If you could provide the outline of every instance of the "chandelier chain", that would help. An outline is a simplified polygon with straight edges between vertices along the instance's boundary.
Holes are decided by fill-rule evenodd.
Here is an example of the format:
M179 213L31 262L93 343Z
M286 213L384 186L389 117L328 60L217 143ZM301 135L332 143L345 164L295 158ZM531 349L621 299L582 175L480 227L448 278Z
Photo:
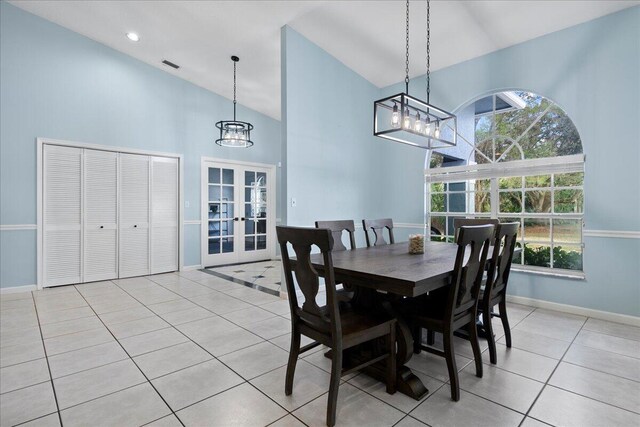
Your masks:
M405 83L407 92L408 92L409 78L409 0L407 0L406 3L406 52L405 75Z
M427 90L426 94L427 104L431 103L430 102L430 0L427 0L427 13L426 17L427 29L427 35L426 64L427 68L426 77L426 82Z
M237 62L234 61L233 63L234 69L234 78L233 93L233 97L234 115L234 122L236 119L236 66Z

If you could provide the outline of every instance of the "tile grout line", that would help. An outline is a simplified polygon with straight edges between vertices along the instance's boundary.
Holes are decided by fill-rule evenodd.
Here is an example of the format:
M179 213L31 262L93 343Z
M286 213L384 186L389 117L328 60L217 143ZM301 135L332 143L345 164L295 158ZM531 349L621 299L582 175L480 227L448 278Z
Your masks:
M156 388L139 366L130 354L124 347L107 326L104 322L98 315L93 308L81 293L83 299L86 301L104 326L109 332L113 338L127 355L131 361L136 367L140 372L147 382L154 390L174 416L178 419L182 426L185 424L179 419L175 413L172 408L165 399ZM130 388L145 383L142 383L129 387ZM120 287L116 283L116 286ZM122 391L121 389L117 391ZM99 397L104 397L103 395Z
M50 380L55 402L57 415L61 426L63 425L56 390L51 371L47 349L44 343L44 338L42 333L42 329L39 318L38 309L36 302L36 299L32 291L32 299L38 321L38 326L42 340L42 344L46 362Z
M544 391L548 385L550 388L549 381L553 376L571 347L582 330L584 326L589 318L586 316L580 328L563 354L563 355L558 361L556 365L551 373L548 377L540 391L537 395L525 414L525 416L518 427L522 427L522 425L526 419Z
M178 411L181 411L196 404L208 399L219 394L227 391L246 383L252 387L256 390L262 395L266 397L286 412L290 413L287 409L283 407L277 402L269 396L264 393L252 384L241 375L222 361L207 350L198 343L192 339L173 325L170 326L184 336L190 341L212 356L216 360L243 380L242 383L219 392L198 401L184 407ZM182 421L172 408L165 402L174 415L179 419L180 423L184 426L184 424ZM194 302L198 306L213 313L212 311L207 309ZM171 292L173 292L177 295L179 295L178 293L173 291L170 289L164 288ZM156 392L161 396L164 402L164 398L161 395L156 388ZM122 290L131 296L127 290L124 289ZM192 301L180 295L180 297L188 300L192 302ZM264 341L268 341L262 338L262 337L257 336ZM141 302L138 300L132 296L136 301ZM151 381L148 382L153 386ZM159 286L163 286L155 282ZM121 287L117 284L116 282L116 286ZM217 317L220 316L215 313ZM143 305L148 308L144 303ZM269 343L271 344L275 346L275 344ZM239 349L235 351L243 350ZM192 280L184 278L187 280ZM247 348L252 346L247 346ZM239 327L239 325L235 325ZM229 354L234 352L230 352Z

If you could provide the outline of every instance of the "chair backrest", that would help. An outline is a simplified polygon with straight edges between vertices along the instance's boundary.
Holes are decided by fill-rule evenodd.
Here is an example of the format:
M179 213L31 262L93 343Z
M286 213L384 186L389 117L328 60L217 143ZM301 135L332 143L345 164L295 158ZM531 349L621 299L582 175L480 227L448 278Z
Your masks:
M353 220L334 220L332 221L316 221L315 224L316 228L320 228L329 229L333 236L334 242L333 251L342 251L347 250L342 241L342 234L344 230L349 234L350 249L352 250L356 248L355 239L355 225Z
M331 333L341 337L341 328L336 297L335 280L331 253L334 243L331 230L299 227L277 226L276 231L281 253L292 319L293 323L302 322L307 326L323 334ZM321 307L317 304L316 299L319 289L319 280L320 274L313 267L310 259L312 246L316 245L320 249L323 258L324 272L323 276L327 295L326 306ZM299 305L295 287L296 281L305 298L302 306ZM293 248L296 258L296 265L293 269L289 253L288 243Z
M517 235L520 223L501 223L496 226L493 251L489 264L487 286L486 284L484 298L490 300L495 296L502 292L506 292L506 288L508 280L517 239Z
M385 228L388 230L389 236L389 243L395 243L394 239L393 230L393 223L392 219L383 219L369 220L363 219L363 228L364 228L367 246L368 247L372 246L369 233L370 229L374 235L373 246L377 246L389 244L385 241L383 233Z
M499 220L490 218L454 218L453 222L454 230L454 241L457 241L458 235L458 230L463 226L489 225L493 225L495 226L499 224Z
M494 225L481 225L477 226L461 226L457 243L458 249L454 267L454 272L451 284L447 309L447 313L453 318L472 311L477 305L481 285L489 248L493 239L494 231Z

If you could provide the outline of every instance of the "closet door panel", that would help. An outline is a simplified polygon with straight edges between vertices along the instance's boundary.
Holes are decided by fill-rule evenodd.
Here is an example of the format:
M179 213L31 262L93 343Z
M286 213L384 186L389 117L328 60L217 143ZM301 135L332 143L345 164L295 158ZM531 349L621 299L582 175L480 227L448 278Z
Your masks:
M44 167L43 174L43 248L44 252L43 267L43 286L51 286L69 284L80 282L82 277L82 267L81 263L82 247L81 231L82 221L82 149L49 145L44 145L43 150Z
M119 252L119 278L150 274L149 242L150 174L148 156L120 153L120 180L119 227L120 231Z
M118 153L85 149L84 154L84 264L84 282L113 279L118 277L117 241L118 205Z
M151 270L152 274L178 270L178 160L174 158L153 157L151 161L151 184Z

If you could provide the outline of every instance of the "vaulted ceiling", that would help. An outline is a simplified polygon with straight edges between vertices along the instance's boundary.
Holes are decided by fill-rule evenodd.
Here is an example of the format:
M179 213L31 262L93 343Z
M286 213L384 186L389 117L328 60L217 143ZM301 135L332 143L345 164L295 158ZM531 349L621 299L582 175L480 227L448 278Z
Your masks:
M232 64L229 58L235 54L241 58L238 68L238 102L279 120L280 114L280 27L289 25L375 85L381 88L404 79L405 5L403 1L121 1L112 0L66 1L13 0L12 4L223 96L232 98ZM537 0L533 1L433 1L431 5L431 68L436 70L599 17L640 3L636 1L591 1ZM426 1L411 1L411 76L425 73L426 27ZM126 32L135 32L140 35L140 42L132 42L125 37ZM181 66L175 70L161 63L164 58Z

